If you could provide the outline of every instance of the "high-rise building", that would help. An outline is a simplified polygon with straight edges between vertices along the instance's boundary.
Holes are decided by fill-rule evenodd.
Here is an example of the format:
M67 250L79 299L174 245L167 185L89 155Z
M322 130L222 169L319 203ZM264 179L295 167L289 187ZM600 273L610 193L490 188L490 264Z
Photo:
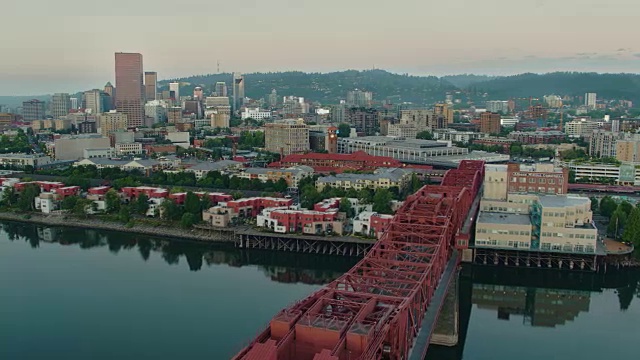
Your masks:
M167 109L168 105L166 101L162 100L155 100L145 103L145 115L150 118L152 118L154 123L166 122L167 116Z
M215 88L216 96L221 97L226 97L228 96L228 92L226 83L224 82L218 82L215 84Z
M283 113L290 116L297 115L305 114L309 112L309 104L304 101L306 100L302 97L290 96L285 96L283 99Z
M228 128L230 125L231 107L227 105L225 106L217 106L212 108L208 111L208 115L210 118L210 126L213 128Z
M245 94L245 87L244 76L239 73L234 73L233 76L233 101L232 105L234 113L238 111L244 102Z
M193 94L193 98L196 100L200 101L204 99L204 92L202 87L197 86L197 87L194 88Z
M444 123L447 124L452 124L454 121L454 112L452 108L447 104L446 103L443 103L439 104L435 104L433 109L436 116L444 117L445 121ZM447 127L446 125L442 127Z
M43 119L45 118L45 102L35 99L27 101L22 103L22 114L23 120L28 121Z
M281 122L265 124L265 149L271 152L280 153L283 155L287 155L295 153L302 153L309 150L309 127L304 123L302 119L288 119Z
M484 133L493 134L499 134L501 130L501 118L500 114L488 112L481 113L480 122L480 132Z
M273 108L277 107L278 99L277 92L274 88L269 95L268 98L268 102L270 107Z
M70 101L71 109L75 109L74 110L78 109L79 105L79 103L78 98L73 97L69 99L71 100Z
M66 116L71 108L71 104L70 95L67 93L57 93L52 96L51 107L51 114L54 118L58 118L64 116Z
M597 95L596 93L585 93L584 105L590 109L596 109Z
M563 105L562 99L560 96L556 95L546 95L543 97L544 101L549 108L561 108Z
M373 99L372 92L357 90L347 92L347 98L346 102L347 106L354 107L371 107Z
M496 113L501 112L505 114L509 113L509 101L495 100L491 100L485 102L486 111L490 112L494 112Z
M622 138L622 134L616 132L612 132L603 130L593 130L589 137L589 155L593 157L601 158L612 157L616 157L617 143Z
M178 82L173 82L169 84L169 91L172 92L173 92L173 97L179 104L180 100L180 83Z
M99 114L105 112L111 111L111 100L110 96L106 93L98 89L94 89L83 92L83 108L88 111L92 114Z
M128 125L128 118L126 114L113 111L103 113L98 116L98 123L100 131L103 136L107 136L113 132L126 130Z
M127 114L128 126L142 126L145 118L144 113L144 109L143 60L142 54L136 53L115 53L115 59L116 87L117 91L116 100L116 110L120 113Z
M399 124L404 125L412 125L416 128L416 132L427 131L433 132L434 129L447 128L447 119L443 116L436 116L434 111L425 109L413 109L411 110L400 110L400 119ZM439 118L441 122L437 122Z
M378 110L371 108L360 108L354 107L346 110L345 117L346 122L354 127L358 133L363 133L366 135L374 135L378 129L379 125L379 121Z
M178 123L182 121L182 107L178 106L174 106L167 109L167 122L173 124Z
M106 110L113 110L115 106L116 100L116 90L114 86L109 82L108 81L104 88L104 92L109 95L109 96L111 100L110 107Z
M157 72L145 72L144 77L145 95L146 101L151 101L157 99Z

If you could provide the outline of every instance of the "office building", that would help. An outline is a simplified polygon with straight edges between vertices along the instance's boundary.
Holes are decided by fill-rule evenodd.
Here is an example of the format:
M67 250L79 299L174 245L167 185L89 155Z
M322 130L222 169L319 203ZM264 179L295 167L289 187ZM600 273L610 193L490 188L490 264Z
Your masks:
M229 97L218 96L216 97L206 97L205 102L205 107L207 108L221 106L229 106Z
M277 107L278 103L278 98L277 91L274 89L273 88L271 92L268 96L268 104L270 108L274 108Z
M207 110L207 115L210 119L210 126L214 128L228 128L230 125L231 111L231 107L227 105L228 106L218 106L211 108Z
M100 129L100 133L105 137L110 135L111 133L119 131L126 131L128 124L128 117L126 114L117 112L112 110L112 111L98 115L98 125Z
M171 124L175 124L178 123L182 121L182 107L178 106L172 106L174 107L169 107L167 110L167 122Z
M232 81L233 86L232 103L232 109L235 114L240 110L240 107L244 104L245 94L245 85L244 76L239 73L234 73Z
M51 107L51 116L55 118L60 118L58 117L66 116L71 108L71 104L70 95L67 93L57 93L52 96Z
M98 135L84 134L82 135L67 135L55 140L54 139L55 155L56 160L75 160L83 158L84 153L84 149L103 148L107 148L111 147L109 138Z
M171 98L175 100L176 100L177 103L180 104L180 83L178 82L171 82L173 83L169 83L169 90L172 95Z
M22 103L22 116L24 121L31 121L35 120L44 119L46 114L45 113L45 102L35 99L27 101Z
M96 115L101 113L110 111L110 98L108 94L98 89L94 89L83 92L83 106L86 111L92 114Z
M452 124L454 121L454 111L448 104L444 103L442 104L435 104L433 110L434 114L437 118L444 117L444 126L437 128L443 128L448 126L445 124ZM437 121L441 121L443 120L439 120Z
M228 97L228 93L227 86L225 82L216 82L215 87L215 92L217 97Z
M490 112L506 114L509 113L509 103L508 101L496 100L492 100L490 101L486 101L485 106L487 112Z
M401 110L399 124L406 125L411 125L416 128L417 132L427 131L432 132L436 129L442 129L447 128L448 122L447 116L442 114L436 114L435 110L421 109L413 109L409 110ZM447 109L445 113L449 112Z
M459 131L452 129L435 129L432 134L434 140L441 140L450 141L456 143L464 143L466 144L472 141L488 137L488 134L471 131Z
M597 122L589 120L591 119L579 118L581 119L575 119L570 122L564 123L564 131L568 136L573 137L589 137L593 134L594 130L597 130L599 126Z
M145 98L146 102L147 101L157 100L157 72L145 72L144 75Z
M6 129L12 125L15 120L16 122L16 117L14 114L8 113L0 113L0 128Z
M597 98L597 94L595 93L585 93L584 104L587 108L592 110L596 108Z
M153 123L167 122L167 110L168 104L163 100L153 100L145 103L145 116L153 119Z
M198 101L202 101L204 98L204 91L202 87L198 86L194 88L193 93L193 99Z
M306 103L304 97L290 96L285 96L283 99L283 108L282 112L287 116L295 116L305 114L309 112L309 104Z
M559 143L566 139L566 134L560 131L554 130L550 130L548 131L514 131L508 134L508 137L515 140L520 143L525 144L540 144Z
M622 137L622 133L616 133L608 131L600 130L594 130L589 137L589 147L588 152L590 156L599 158L610 157L616 157L616 144Z
M386 135L389 136L407 138L416 138L418 133L417 129L414 125L404 124L389 124L387 127Z
M111 103L108 105L111 106L105 110L107 111L115 109L116 95L116 90L114 86L109 82L108 81L104 88L104 93L106 93L109 97L111 99Z
M71 98L70 99L70 104L71 108L69 109L77 110L79 107L79 102L78 98L73 97Z
M265 149L270 152L279 153L284 156L295 153L301 153L309 150L309 127L304 123L302 119L289 119L274 123L266 124L265 129Z
M488 112L483 112L480 117L480 132L490 134L499 134L501 131L501 115L496 113Z
M569 168L556 167L552 164L539 164L528 165L515 163L511 163L506 165L485 165L485 172L483 199L492 200L506 201L508 194L515 193L529 193L552 194L559 195L568 193Z
M403 161L422 164L431 162L434 157L445 156L466 155L469 153L467 148L462 148L451 146L447 143L427 140L415 139L399 139L383 136L364 136L366 137L344 138L338 138L338 152L344 154L348 154L360 151L364 151L370 155L391 157L398 160Z
M126 114L128 119L128 126L135 127L143 125L144 121L144 107L143 62L143 58L141 54L137 53L115 53L115 60L116 84L117 93L116 100L116 110L120 113Z
M309 134L310 148L314 151L325 151L331 154L337 153L337 132L338 128L333 126L317 125L309 125Z
M241 119L244 120L250 118L256 120L263 120L270 119L272 115L271 111L262 110L258 108L246 108L242 111L241 115Z
M142 143L137 142L133 142L131 143L116 143L115 146L115 151L118 156L127 155L139 155L143 153L143 148Z
M357 90L347 92L346 105L350 107L371 107L373 102L373 97L372 92Z
M377 110L372 108L348 108L345 113L345 118L346 122L355 128L358 133L362 133L366 136L371 135L375 135L376 132L379 131L379 115Z
M78 122L76 126L77 126L79 135L80 134L90 134L97 133L97 122L95 121L84 121L82 122Z

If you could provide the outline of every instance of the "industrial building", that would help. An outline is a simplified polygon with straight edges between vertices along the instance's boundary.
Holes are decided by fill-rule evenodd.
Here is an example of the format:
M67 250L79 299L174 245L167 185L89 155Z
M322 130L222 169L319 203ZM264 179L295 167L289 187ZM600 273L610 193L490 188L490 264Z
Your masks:
M464 155L468 154L468 149L452 146L447 142L432 141L428 140L398 138L378 136L365 136L367 137L347 138L338 138L338 153L350 154L359 151L363 151L371 155L391 157L403 162L424 163L428 163L433 157L449 155Z

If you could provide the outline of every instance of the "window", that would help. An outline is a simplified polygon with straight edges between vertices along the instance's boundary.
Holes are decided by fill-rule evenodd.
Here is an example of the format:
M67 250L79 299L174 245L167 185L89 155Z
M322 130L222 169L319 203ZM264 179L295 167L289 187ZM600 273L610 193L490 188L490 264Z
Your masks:
M548 182L548 184L552 185L555 184L555 180L553 179L549 179Z
M529 183L533 184L534 182L535 184L535 178L530 178L529 181Z
M556 251L560 251L562 248L560 244L552 244L551 249L552 250Z
M550 250L551 246L551 244L549 243L542 243L541 246L541 250Z
M540 184L545 184L546 182L547 181L543 178L540 178L539 181Z
M520 179L520 183L526 183L526 178L522 177L523 178L518 178Z
M575 252L584 252L585 248L585 246L583 245L576 245L575 248Z

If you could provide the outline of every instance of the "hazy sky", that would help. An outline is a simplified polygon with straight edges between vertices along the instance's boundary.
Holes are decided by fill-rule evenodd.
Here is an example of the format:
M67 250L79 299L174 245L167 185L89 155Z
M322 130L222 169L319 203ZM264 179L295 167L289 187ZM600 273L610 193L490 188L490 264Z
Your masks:
M564 70L615 72L637 72L640 65L640 48L638 44L640 7L638 0L395 0L391 1L359 0L247 0L230 1L210 0L120 0L98 1L76 0L29 0L3 2L0 26L0 95L18 95L76 91L99 87L114 79L114 51L142 52L145 70L158 72L160 79L216 72L216 62L220 59L222 72L238 71L243 72L295 70L324 72L348 69L368 69L372 67L420 75L438 75L460 73L504 74Z

